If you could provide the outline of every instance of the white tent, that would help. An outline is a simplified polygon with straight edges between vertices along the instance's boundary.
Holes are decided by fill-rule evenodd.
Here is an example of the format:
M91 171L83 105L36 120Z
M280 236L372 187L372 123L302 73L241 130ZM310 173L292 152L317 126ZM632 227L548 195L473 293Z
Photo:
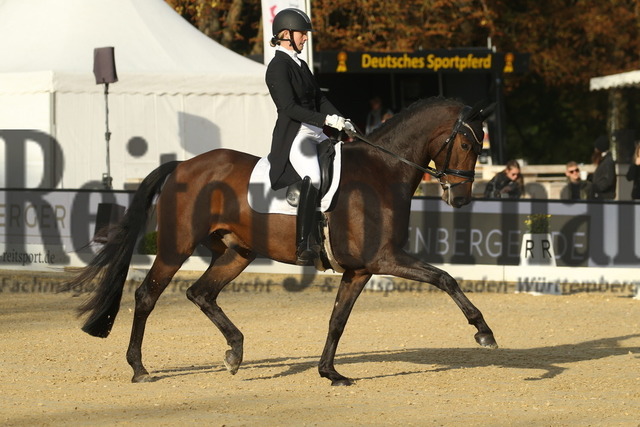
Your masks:
M93 48L114 46L118 82L109 85L110 166L114 189L122 189L126 183L141 179L160 163L161 158L186 159L214 148L228 147L262 156L268 152L275 112L264 81L265 66L234 53L206 37L181 17L162 0L0 0L0 162L5 172L20 167L8 153L15 153L17 145L26 146L26 187L73 188L98 186L106 170L105 106L104 85L97 85L93 73ZM0 173L0 187L13 186L24 181L9 173Z
M640 69L635 71L633 71L605 76L590 78L590 90L600 90L621 87L640 86Z

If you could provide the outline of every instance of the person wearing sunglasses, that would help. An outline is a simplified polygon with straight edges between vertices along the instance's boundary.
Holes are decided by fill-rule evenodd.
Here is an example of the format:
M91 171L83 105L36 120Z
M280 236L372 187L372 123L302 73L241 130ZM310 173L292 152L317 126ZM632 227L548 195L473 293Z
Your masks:
M484 192L484 197L492 199L498 198L515 199L519 199L523 195L524 189L524 179L521 173L521 169L519 163L515 160L509 160L506 164L504 170L498 173L488 182Z
M588 181L582 181L580 173L580 169L578 165L575 161L571 161L566 164L565 176L566 175L568 182L561 190L560 197L563 200L587 200L592 198L592 183Z

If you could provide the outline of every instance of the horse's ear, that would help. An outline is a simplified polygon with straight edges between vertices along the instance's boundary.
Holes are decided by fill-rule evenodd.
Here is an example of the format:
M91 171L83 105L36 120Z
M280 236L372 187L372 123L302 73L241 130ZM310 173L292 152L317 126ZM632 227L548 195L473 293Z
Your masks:
M485 99L475 104L471 109L467 115L466 120L471 121L478 120L483 121L492 114L495 109L496 103L494 102L490 102Z
M485 107L481 109L479 113L479 117L484 121L485 120L490 116L492 115L496 107L496 102L490 102L492 103L488 103Z

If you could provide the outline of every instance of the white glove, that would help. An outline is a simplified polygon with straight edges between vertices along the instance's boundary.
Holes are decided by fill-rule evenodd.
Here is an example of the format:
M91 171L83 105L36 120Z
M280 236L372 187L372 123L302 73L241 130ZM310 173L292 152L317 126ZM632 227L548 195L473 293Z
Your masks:
M325 122L326 125L336 129L340 132L345 126L346 119L337 115L333 114L335 115L327 115Z
M356 133L356 131L355 127L352 122L348 119L345 122L344 126L344 130L348 132L349 133Z

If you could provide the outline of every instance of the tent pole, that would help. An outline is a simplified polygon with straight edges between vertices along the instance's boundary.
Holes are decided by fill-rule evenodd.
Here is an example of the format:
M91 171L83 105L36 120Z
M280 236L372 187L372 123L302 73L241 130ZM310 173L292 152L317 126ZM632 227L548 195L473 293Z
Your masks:
M109 113L108 106L108 91L109 83L105 83L105 92L104 90L105 98L105 104L106 126L105 138L106 142L106 160L107 170L106 174L103 174L103 184L106 190L112 190L112 179L110 171L110 139L111 133L109 129L109 122L108 117Z

